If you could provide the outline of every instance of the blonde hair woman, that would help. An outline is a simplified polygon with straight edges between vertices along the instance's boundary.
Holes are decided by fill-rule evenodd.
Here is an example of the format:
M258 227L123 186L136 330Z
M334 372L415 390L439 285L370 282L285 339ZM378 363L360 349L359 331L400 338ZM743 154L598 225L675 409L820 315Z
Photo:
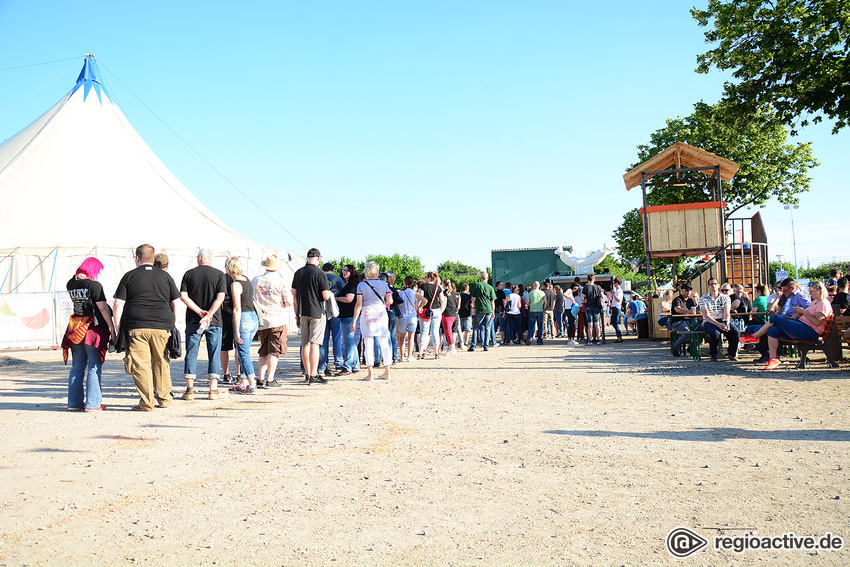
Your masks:
M378 338L385 367L385 371L379 378L389 380L392 357L389 345L389 320L387 310L387 306L392 304L392 293L386 282L381 281L378 277L380 269L377 262L371 261L366 264L364 271L365 280L357 285L356 302L350 331L354 331L357 320L360 316L360 328L364 343L364 352L367 369L367 376L362 380L369 381L373 380L374 352L374 337Z
M240 382L231 390L238 393L253 394L257 391L256 377L250 353L250 347L258 328L258 318L253 301L254 290L251 282L243 274L243 267L240 258L233 256L228 258L225 264L227 273L233 278L230 293L232 304L235 348L241 371ZM275 385L270 383L266 385Z

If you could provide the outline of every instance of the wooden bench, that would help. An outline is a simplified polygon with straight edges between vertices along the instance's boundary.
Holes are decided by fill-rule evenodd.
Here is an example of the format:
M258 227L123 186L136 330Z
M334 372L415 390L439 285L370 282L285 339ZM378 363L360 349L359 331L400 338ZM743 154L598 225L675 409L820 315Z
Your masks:
M825 354L828 364L831 368L839 368L838 363L834 360L831 347L831 338L833 334L835 326L835 317L831 316L827 318L822 336L817 341L809 341L794 339L780 339L780 344L794 345L800 351L800 360L796 367L798 369L806 369L807 353L813 350L820 350Z

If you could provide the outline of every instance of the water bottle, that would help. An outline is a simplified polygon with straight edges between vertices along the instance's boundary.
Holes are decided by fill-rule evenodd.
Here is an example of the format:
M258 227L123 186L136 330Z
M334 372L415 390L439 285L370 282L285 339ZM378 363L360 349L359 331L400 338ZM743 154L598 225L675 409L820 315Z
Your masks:
M209 323L208 321L204 321L202 320L199 327L196 332L196 334L203 334L209 327Z

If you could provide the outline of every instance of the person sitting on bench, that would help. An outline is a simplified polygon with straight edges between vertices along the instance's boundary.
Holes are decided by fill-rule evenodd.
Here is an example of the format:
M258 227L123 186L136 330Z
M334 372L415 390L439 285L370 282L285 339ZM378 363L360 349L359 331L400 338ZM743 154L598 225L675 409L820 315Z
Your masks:
M799 288L799 284L791 278L787 278L778 284L779 291L768 298L768 305L767 309L768 319L776 313L791 318L795 313L794 306L808 307L810 302L805 294ZM750 325L745 329L745 333L741 340L745 344L750 343L757 344L757 350L761 353L761 357L754 362L759 363L767 363L770 359L767 335L768 327L761 325Z
M739 332L735 327L730 325L731 313L731 302L728 294L719 293L720 284L716 278L711 278L708 282L709 292L701 297L699 301L699 307L704 321L702 328L706 333L709 343L711 361L717 361L718 349L722 334L726 336L729 344L728 353L728 358L733 361L737 360L737 353L739 342Z
M671 309L672 315L696 314L697 301L691 297L692 286L688 283L683 283L680 287L680 295L673 299ZM671 325L670 330L681 334L671 346L671 355L676 356L681 356L681 348L689 339L690 335L686 334L690 332L690 320L687 318L671 318Z
M777 353L780 340L792 340L817 341L824 332L826 321L833 313L824 284L819 281L815 281L808 287L813 301L805 308L798 305L793 307L794 314L790 316L775 314L771 316L769 322L752 335L743 338L742 342L758 342L761 336L767 335L769 354L769 359L765 370L772 370L781 364Z

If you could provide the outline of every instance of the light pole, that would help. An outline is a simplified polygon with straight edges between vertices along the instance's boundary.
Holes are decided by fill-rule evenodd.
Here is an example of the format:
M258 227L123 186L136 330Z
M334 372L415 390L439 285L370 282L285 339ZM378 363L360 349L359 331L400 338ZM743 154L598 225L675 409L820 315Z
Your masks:
M790 211L791 217L792 239L793 248L794 256L794 278L797 279L798 277L797 256L796 249L796 244L794 227L793 212L794 209L799 209L799 205L795 204L796 205L784 205L784 209Z

